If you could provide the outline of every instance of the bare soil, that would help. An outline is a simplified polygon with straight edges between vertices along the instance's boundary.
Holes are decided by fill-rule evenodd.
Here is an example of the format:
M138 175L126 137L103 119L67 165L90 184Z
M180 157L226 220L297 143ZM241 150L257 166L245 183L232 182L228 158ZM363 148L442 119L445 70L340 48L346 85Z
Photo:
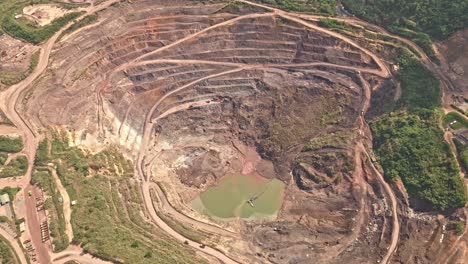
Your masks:
M30 19L38 25L43 26L50 24L53 20L58 18L70 12L72 12L75 10L69 10L58 7L60 6L43 4L39 4L37 5L27 6L23 8L23 15L28 19Z
M404 189L386 184L380 171L372 163L370 152L371 135L364 118L378 115L382 105L398 97L399 92L392 79L391 62L397 49L380 43L369 44L362 36L350 36L320 28L314 18L250 4L234 6L221 2L181 1L126 1L100 12L99 26L86 28L53 46L47 46L51 58L40 63L44 73L34 81L34 87L18 108L26 117L32 128L60 128L69 131L73 144L94 150L109 144L120 146L127 156L134 158L136 165L135 179L141 182L143 199L152 221L181 242L187 239L170 227L156 214L149 188L155 190L163 210L172 214L181 222L210 233L218 243L201 247L198 242L186 240L189 245L210 256L227 263L343 263L372 263L376 261L412 263L437 263L439 253L449 251L454 239L440 239L443 225L448 219L415 213L408 208ZM222 176L237 172L281 180L286 187L283 205L276 219L271 221L236 221L221 223L192 211L187 204L200 193L219 182ZM455 63L467 65L455 55L446 55L460 74Z

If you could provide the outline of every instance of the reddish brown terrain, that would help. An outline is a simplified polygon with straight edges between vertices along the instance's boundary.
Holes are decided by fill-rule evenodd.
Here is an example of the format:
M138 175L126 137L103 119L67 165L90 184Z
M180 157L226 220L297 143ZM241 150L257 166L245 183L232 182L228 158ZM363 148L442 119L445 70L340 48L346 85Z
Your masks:
M99 20L59 40L46 43L43 48L51 53L41 56L36 77L24 84L32 88L22 94L8 94L12 98L20 96L23 102L15 107L28 121L18 128L28 130L25 139L35 148L41 137L36 131L52 130L65 132L73 144L94 153L112 145L135 163L134 183L141 195L138 207L148 226L154 226L172 241L214 263L445 263L462 263L466 253L466 235L458 239L454 234L445 234L445 219L429 213L415 213L408 204L403 185L390 185L384 181L381 167L374 164L371 133L366 121L378 112L379 105L398 96L398 85L394 82L393 59L401 42L390 43L369 40L362 35L341 34L319 26L317 17L291 13L250 3L234 5L218 1L126 1L99 11ZM253 174L285 183L284 198L276 219L256 221L236 220L222 222L193 211L189 204L197 195L218 183L222 177L233 173ZM448 68L442 69L461 90L458 94L466 96L467 56L452 54L453 43L467 42L462 32L441 45L440 51L446 55ZM72 248L60 254L43 253L45 260L64 263L67 259L92 263L92 258L80 255L80 249ZM206 245L180 232L165 219L171 219L207 236ZM351 25L358 28L367 24L345 19ZM117 193L118 201L125 203L125 194ZM74 218L67 206L65 219ZM72 225L68 222L67 233L73 234ZM60 193L66 192L59 183Z

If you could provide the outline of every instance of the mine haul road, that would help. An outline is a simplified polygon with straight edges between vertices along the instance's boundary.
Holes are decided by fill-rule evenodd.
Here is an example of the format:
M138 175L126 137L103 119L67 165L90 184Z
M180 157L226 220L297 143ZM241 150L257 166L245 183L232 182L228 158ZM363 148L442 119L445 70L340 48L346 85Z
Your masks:
M151 134L154 124L152 119L155 111L162 102L168 97L183 90L193 86L195 84L205 80L245 70L268 68L269 67L294 67L294 64L282 65L278 64L266 65L250 65L231 63L225 63L205 61L190 60L185 63L216 64L222 66L230 66L235 68L204 77L170 91L160 98L152 107L146 116L143 131L143 135L136 163L136 172L142 182L142 189L145 205L149 211L152 218L160 227L178 239L188 241L191 246L200 250L198 243L185 238L173 230L157 216L150 194L150 186L151 175L145 175L145 166L144 161L146 154L146 147L150 140ZM276 9L271 9L275 14L287 19L297 22L309 28L329 34L350 44L367 54L375 61L379 68L378 70L355 67L341 66L328 63L306 63L298 65L298 67L311 66L323 66L341 68L358 72L361 79L360 71L365 72L386 78L390 77L391 73L385 64L376 55L357 44L348 38L336 33L306 22L286 12ZM148 63L161 62L169 62L169 60L163 60L141 61L146 57L156 54L171 47L173 47L186 41L191 40L214 28L217 28L223 25L229 25L236 21L246 18L267 16L272 14L253 15L249 15L241 16L206 28L201 31L188 36L180 40L141 56L117 68L108 75L108 78L118 71L123 70L127 67ZM383 259L385 264L395 250L398 241L399 233L399 222L394 212L392 238L391 245ZM233 263L232 259L228 258L223 254L206 246L204 252L217 258L226 263ZM397 209L396 198L388 184L384 181L384 187L392 202L392 207L395 213ZM370 90L368 86L365 87L366 99L365 104L363 107L366 112L368 108L370 100ZM258 5L258 4L247 1L242 1L249 4ZM177 62L173 60L171 62Z
M21 132L24 144L24 148L22 152L27 155L28 163L28 168L26 173L22 178L20 185L23 190L24 197L28 197L27 193L30 189L30 183L34 161L39 139L38 136L31 126L22 118L16 108L19 99L31 85L47 68L51 52L55 43L62 32L72 25L71 22L57 32L45 43L41 46L41 50L37 66L27 78L15 85L11 86L0 94L0 107L8 118ZM36 214L36 208L34 203L26 203L27 207L26 220L32 243L37 253L37 258L40 263L50 263L50 249L43 244L40 239L40 235L39 222L35 221L29 217L32 214ZM77 20L101 10L120 0L109 0L98 5L89 7ZM19 251L14 247L17 254L24 257L23 251ZM17 241L9 241L14 245Z
M15 252L12 252L13 254L18 256L20 263L27 263L27 262L20 245L19 245L17 240L6 231L2 228L0 226L0 236L4 237L10 244L12 248Z

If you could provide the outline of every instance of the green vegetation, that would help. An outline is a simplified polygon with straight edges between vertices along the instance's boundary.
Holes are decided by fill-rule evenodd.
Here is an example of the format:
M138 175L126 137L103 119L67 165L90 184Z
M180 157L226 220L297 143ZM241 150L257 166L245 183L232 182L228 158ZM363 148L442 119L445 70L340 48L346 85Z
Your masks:
M71 9L87 5L88 4L80 4L64 3L59 1L47 0L5 0L0 2L0 24L1 32L5 32L14 37L35 44L41 43L51 37L56 32L70 21L78 17L83 12L72 12L54 20L49 24L41 27L33 24L29 20L21 18L15 18L16 14L21 14L24 7L33 4L55 4L67 9Z
M68 261L64 263L66 264L80 264L78 262L71 260L73 261Z
M457 235L459 236L463 235L463 234L465 230L465 222L463 221L458 221L455 226L455 230Z
M6 239L1 236L0 237L0 263L5 264L13 264L20 263L16 255L16 254L10 244Z
M394 33L410 39L422 48L432 59L436 60L435 54L432 45L431 37L440 40L445 39L457 30L464 28L468 23L468 1L462 0L416 0L412 1L402 0L343 0L342 3L352 12L359 17L372 23L378 24L383 26Z
M26 157L24 156L20 156L11 160L8 164L4 166L0 172L0 178L10 177L17 176L21 176L25 174L27 170L28 166L28 162Z
M440 95L441 97L440 83L427 68L426 68L414 57L407 53L403 53L398 59L397 61L400 67L397 77L401 84L402 88L402 95L398 103L399 107L403 107L411 109L424 108L432 109L439 106L441 102Z
M399 0L342 0L343 4L356 15L368 21L388 27L400 27L417 32L423 32L439 40L444 39L457 30L465 27L468 23L468 2L464 0L413 0L415 1Z
M468 122L464 117L459 114L455 112L450 112L444 116L444 127L446 127L450 125L448 124L454 121L458 121L456 123L450 126L451 128L456 130L462 128L468 128Z
M465 187L459 175L459 168L448 144L444 141L442 126L443 115L440 108L440 85L438 81L416 58L404 52L399 58L400 70L397 76L402 88L402 95L393 112L384 114L371 123L371 127L373 134L373 143L378 159L384 170L386 178L391 181L402 180L410 196L432 205L434 209L444 210L454 208L463 207L467 199Z
M458 139L454 138L454 140L453 140L456 147L458 157L460 164L463 168L466 171L464 172L468 171L468 146L459 141Z
M287 11L303 12L319 14L334 16L336 15L336 0L316 0L312 1L306 0L256 0L259 2L269 5L274 6Z
M19 137L15 138L4 136L0 136L0 151L12 153L16 153L22 150L24 146L23 145L22 139Z
M14 200L16 195L20 190L21 189L17 187L13 188L9 187L4 187L6 188L0 189L0 195L7 194L9 195L10 201L12 201Z
M34 44L38 44L50 38L53 34L59 30L69 22L78 17L83 13L81 12L72 12L54 20L49 24L39 28L36 28L29 24L21 21L16 20L13 15L5 17L2 23L3 30L15 38L23 40Z
M336 148L344 148L350 146L350 142L353 138L353 131L338 131L334 133L329 133L321 135L310 140L304 147L303 151L310 151L317 150L321 149L325 147Z
M157 212L158 216L173 229L178 233L191 240L200 243L204 243L204 241L207 237L207 235L203 234L198 231L178 222L178 221L173 219L169 216L167 216L159 212ZM131 247L136 247L134 246L136 245L132 243ZM137 244L136 244L137 247L139 245Z
M91 14L93 15L88 15L83 18L80 20L74 23L64 31L62 33L59 37L59 40L63 38L66 35L80 28L93 23L97 21L98 17L98 15L96 14Z
M31 180L32 184L36 184L40 185L43 189L50 197L45 200L44 204L45 208L49 213L50 220L49 225L50 233L53 239L54 251L57 252L64 250L68 245L68 238L65 232L65 220L63 210L63 205L59 201L60 194L58 190L55 182L50 172L41 168L41 170L36 170L33 174Z
M35 158L34 164L37 166L45 166L50 159L48 147L48 140L46 139L39 143Z
M400 178L403 182L410 195L427 202L439 209L445 210L451 208L463 207L466 201L466 191L462 180L459 175L459 170L448 146L443 139L443 133L439 126L440 116L436 111L421 109L413 112L399 111L381 117L377 122L373 122L371 126L374 137L374 147L380 163L383 167L387 178L392 181Z
M51 141L51 152L48 153L45 141L40 143L40 155L36 159L37 164L54 163L57 168L57 174L72 200L76 200L77 204L73 207L71 224L74 232L73 242L81 244L85 251L104 259L116 262L135 263L203 263L203 260L193 256L194 252L168 237L153 225L149 225L146 219L142 217L141 213L144 209L138 184L132 180L133 172L133 165L116 150L111 148L93 155L75 147L69 147L66 137L56 133ZM44 165L38 165L39 172ZM57 211L61 212L62 208L58 207Z
M253 176L235 175L224 176L219 185L210 188L204 192L192 202L192 207L201 213L217 218L226 219L239 217L249 219L268 219L275 216L282 205L284 184L280 181L276 179L270 180ZM253 197L257 197L254 202L255 206L253 207L246 202Z
M468 117L468 112L465 111L456 105L452 104L451 103L451 107L463 115ZM467 102L468 99L465 98L465 102Z
M344 22L333 19L325 18L323 18L319 20L319 25L326 28L345 34L351 33L352 34L357 34L357 32L353 27L348 24Z
M8 158L8 154L6 153L0 152L0 167L3 166Z

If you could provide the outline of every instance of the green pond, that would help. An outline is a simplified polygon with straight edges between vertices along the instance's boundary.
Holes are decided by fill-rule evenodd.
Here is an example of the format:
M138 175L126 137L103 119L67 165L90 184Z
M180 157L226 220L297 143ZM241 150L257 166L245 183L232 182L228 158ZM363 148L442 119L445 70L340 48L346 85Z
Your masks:
M210 188L201 194L192 201L192 208L200 213L207 215L214 218L227 220L239 217L245 219L250 219L254 220L263 219L272 219L276 218L277 213L281 206L283 201L284 185L281 181L274 179L272 180L260 177L240 175L230 175L222 178L219 185Z

